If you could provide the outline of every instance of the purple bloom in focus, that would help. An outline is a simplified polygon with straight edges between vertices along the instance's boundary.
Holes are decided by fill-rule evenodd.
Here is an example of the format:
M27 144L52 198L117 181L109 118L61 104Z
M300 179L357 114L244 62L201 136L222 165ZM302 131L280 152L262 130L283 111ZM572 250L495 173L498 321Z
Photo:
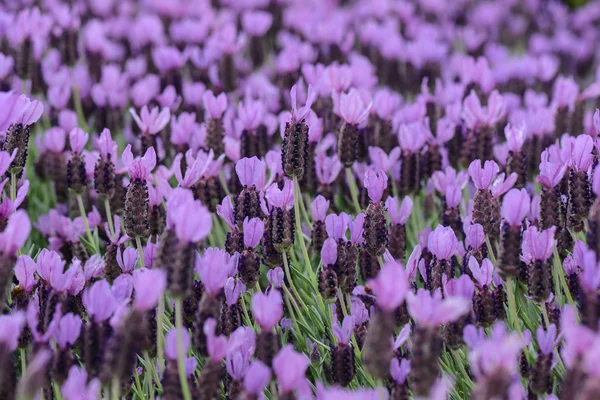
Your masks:
M456 236L452 228L440 225L429 235L427 247L439 260L449 260L455 253L457 249L458 243Z
M320 195L317 195L311 204L311 213L314 221L319 221L324 222L327 212L329 208L330 202Z
M244 245L249 248L253 248L256 247L262 238L264 231L264 225L263 221L259 218L253 218L249 221L247 216L243 223L244 239Z
M332 238L327 238L323 244L321 251L321 258L323 265L328 266L332 266L336 263L337 259L337 241Z
M369 196L372 202L376 203L381 201L384 191L387 187L388 178L386 173L382 170L377 171L373 169L368 169L365 173L364 186L367 190Z
M149 148L141 159L134 159L131 150L131 145L129 144L125 149L122 156L122 162L127 169L132 180L138 180L145 181L148 177L156 165L156 153L153 147Z

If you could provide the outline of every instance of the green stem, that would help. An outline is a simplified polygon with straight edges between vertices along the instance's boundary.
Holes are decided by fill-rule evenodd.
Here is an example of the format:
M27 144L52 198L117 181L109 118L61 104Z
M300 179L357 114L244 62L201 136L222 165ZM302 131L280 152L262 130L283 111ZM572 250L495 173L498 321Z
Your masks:
M352 201L357 213L361 213L362 211L358 198L358 190L353 173L352 172L351 168L346 168L346 176L348 185L350 189Z
M496 265L497 265L497 261L495 255L494 249L490 241L488 236L486 235L485 239L487 247L488 253L488 257L493 264Z
M182 300L178 296L175 300L175 314L176 324L177 346L177 350L178 358L177 363L180 383L184 399L187 400L191 400L191 396L186 375L185 368L185 359L183 350L182 335L183 326L182 309Z
M241 302L243 315L245 320L245 324L248 326L254 326L252 319L249 316L247 309L245 297L243 294L241 297ZM255 329L256 331L256 327L254 327Z
M290 313L293 309L297 315L298 314L301 318L303 322L306 326L309 326L305 318L303 313L301 312L300 308L295 300L295 299L289 291L289 289L284 285L281 287L283 288L286 295L286 299L289 299L289 304L288 304L290 311ZM293 319L293 313L291 313L292 317Z
M110 202L108 198L104 200L105 209L109 227L110 233L114 238L115 232L111 211Z
M569 289L564 275L563 271L561 271L562 267L562 264L557 250L554 248L554 267L557 271L557 275L568 302L576 316L577 320L579 320L576 306Z
M87 132L89 131L89 126L88 128L87 122L84 115L79 92L79 88L75 85L73 85L73 100L75 108L78 118L79 124L82 129Z
M17 179L16 178L16 174L13 172L11 172L10 187L10 195L11 201L13 201L14 202L16 198L16 183Z
M347 308L351 306L351 301L349 295L347 297L348 302L348 306L346 306L346 302L344 298L344 295L339 287L338 287L337 291L338 293L338 297L344 317L348 316L350 313L351 309ZM360 353L358 345L353 331L351 338L352 343L356 352Z
M157 326L157 351L158 367L162 373L164 369L164 365L163 358L164 357L163 350L164 338L163 325L163 321L165 310L164 298L161 296L158 303L158 309L156 318Z
M98 253L97 248L88 223L87 216L83 202L82 196L79 194L76 195L80 214L83 220L87 236L90 243L93 247L95 253Z
M143 267L144 267L144 259L143 250L140 237L136 235L135 240L138 252L138 266Z
M304 220L307 225L307 226L311 226L311 222L309 217L307 211L305 204L304 197L303 197L299 187L298 187L297 191L299 196L299 201L301 213Z
M460 373L464 376L464 379L467 385L471 388L473 387L473 383L468 374L464 366L463 362L462 357L458 350L453 350L452 352L452 356L454 359L454 361L458 368Z
M134 368L134 376L136 391L139 393L143 393L139 377L139 375L137 372L137 368Z
M147 377L150 389L150 398L154 398L154 387L153 378L160 391L162 391L162 386L159 378L158 373L147 351L144 351L143 354L146 365L146 369Z
M227 183L225 180L224 174L222 168L219 174L219 180L222 187L227 196L231 195L230 191L229 191Z
M303 309L308 309L308 308L302 299L300 295L300 292L296 289L290 270L286 252L284 252L282 256L284 264L284 271L290 283L292 289L294 293L296 293L298 300L301 304ZM316 296L320 299L320 294ZM284 289L287 290L287 286L286 288L284 284Z
M538 304L538 305L542 314L544 322L547 330L550 325L550 321L549 318L544 301Z
M26 356L25 349L22 348L18 351L20 351L21 367L21 376L24 376L26 372Z
M302 253L305 263L306 270L307 270L315 292L317 301L322 314L325 314L325 306L318 290L318 284L315 272L312 267L309 255L303 237L301 226L298 195L294 194L294 199L295 221L298 240L300 243ZM300 193L297 177L294 177L295 193ZM289 268L287 269L288 276L292 285L294 284L289 273ZM284 264L287 265L287 259L284 254ZM299 294L294 288L295 292Z
M520 334L521 332L520 321L519 321L517 313L515 295L515 283L512 277L508 277L506 281L506 286L508 301L509 315L509 319L513 328L516 329Z
M111 389L111 399L114 400L118 400L120 395L120 383L118 378L116 377L115 376L112 380Z

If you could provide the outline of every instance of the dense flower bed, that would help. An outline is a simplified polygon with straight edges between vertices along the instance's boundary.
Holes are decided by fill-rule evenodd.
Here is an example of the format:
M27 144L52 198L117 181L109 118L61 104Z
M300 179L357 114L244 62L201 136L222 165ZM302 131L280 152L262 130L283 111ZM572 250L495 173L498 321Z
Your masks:
M600 2L594 1L575 11L556 1L392 0L120 0L13 0L0 5L0 399L312 399L600 399L600 290L600 170L600 110Z

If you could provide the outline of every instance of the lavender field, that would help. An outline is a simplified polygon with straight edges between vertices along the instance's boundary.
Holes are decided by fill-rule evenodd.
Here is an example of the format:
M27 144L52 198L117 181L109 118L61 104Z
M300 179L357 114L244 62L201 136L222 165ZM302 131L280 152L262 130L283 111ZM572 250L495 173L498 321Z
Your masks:
M600 0L575 8L552 0L7 0L0 2L0 400L185 399L273 400L534 399L600 400Z

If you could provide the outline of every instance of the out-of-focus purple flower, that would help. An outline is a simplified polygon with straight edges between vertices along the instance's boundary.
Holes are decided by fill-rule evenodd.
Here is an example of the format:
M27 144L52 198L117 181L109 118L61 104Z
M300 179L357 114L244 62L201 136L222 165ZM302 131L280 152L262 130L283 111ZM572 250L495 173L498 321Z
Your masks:
M54 337L58 345L61 349L65 349L69 346L73 345L78 338L80 334L82 323L82 321L80 317L71 313L66 313L61 319L58 325L58 329L55 333Z
M169 210L172 214L172 220L178 240L188 243L196 243L201 241L208 237L212 228L212 216L209 211L198 199L181 205L177 208L173 210Z
M184 65L187 60L186 52L180 52L176 47L170 46L162 46L155 48L152 52L152 59L155 65L160 72L163 73L173 70L180 69Z
M133 279L132 275L128 274L122 274L114 280L111 290L113 297L117 304L121 304L125 303L129 301L133 293Z
M390 364L390 374L394 380L398 384L403 384L406 380L409 374L411 369L410 365L410 361L404 358L400 361L394 357Z
M254 360L250 365L248 369L244 378L244 387L247 392L252 395L259 396L264 390L269 383L271 379L271 369L258 360Z
M280 394L290 393L299 387L303 382L305 378L305 373L310 363L309 359L303 354L295 352L292 345L288 344L282 348L278 354L273 359L273 369L279 383Z
M376 278L368 282L373 292L376 296L377 305L387 311L391 311L397 308L404 300L408 291L409 287L408 281L405 273L400 264L393 262L388 262L382 268Z
M1 234L0 232L0 253L11 256L15 255L18 251L25 243L31 230L31 224L28 216L25 210L18 210L10 216L7 226Z
M470 301L472 300L474 289L474 283L468 275L463 274L458 278L448 279L445 273L442 278L442 282L444 290L444 295L451 297L460 297Z
M517 373L518 357L525 344L516 332L507 333L504 324L499 322L493 326L491 336L487 338L480 334L476 334L471 328L468 338L465 331L465 341L472 347L468 358L473 370L475 377L482 377L497 373L497 371L501 370L509 374Z
M116 308L117 304L111 290L110 286L106 280L102 280L95 283L83 292L82 300L88 315L92 318L94 322L99 323L108 319L112 315Z
M133 283L135 291L133 306L137 311L148 311L154 308L165 291L166 285L166 278L164 270L156 269L150 270L146 268L134 270L133 279Z
M436 327L442 324L454 321L469 311L471 307L471 301L457 297L448 297L442 300L441 291L437 290L432 294L428 291L420 288L416 294L409 292L407 298L408 311L417 324L424 327Z
M544 261L551 257L555 244L554 236L555 236L556 227L552 227L546 230L540 231L535 226L530 226L523 234L522 253L524 257L528 256L536 260Z
M178 331L176 328L172 328L167 334L165 338L165 357L169 360L176 361L178 358L178 352L177 339ZM191 342L188 330L184 328L182 328L179 333L181 335L182 349L182 354L184 358L188 352Z
M473 91L468 95L464 102L462 115L467 126L472 129L475 129L479 126L485 126L492 127L502 119L506 112L505 102L503 97L498 91L494 90L490 95L488 101L487 106L482 106L477 94Z
M268 331L272 330L283 316L283 301L280 292L276 290L271 290L268 294L256 293L253 297L251 302L253 315L257 322L263 330Z
M209 356L212 362L220 363L225 356L227 352L228 342L226 337L221 335L217 336L215 334L216 326L216 322L213 318L209 318L204 325L204 332L207 338L207 345Z
M58 123L61 128L68 132L77 127L78 122L77 121L77 115L74 111L68 110L61 110L58 117Z
M398 161L401 154L401 150L399 147L395 147L390 151L389 155L382 149L378 147L370 146L369 149L369 157L373 166L387 173L391 172L394 167Z
M25 325L26 322L25 313L17 311L10 314L2 315L0 317L0 343L10 352L16 350L18 344L21 331Z
M555 324L550 324L547 331L545 330L543 326L538 326L536 333L536 337L538 342L539 348L541 353L547 355L551 355L554 349L558 342L557 339L557 328Z
M264 36L272 24L272 16L270 13L261 11L246 11L242 16L242 20L241 20L244 30L248 35L256 37L260 37Z
M61 392L65 400L94 400L99 397L101 388L101 383L96 377L88 382L87 371L83 368L73 365L69 371L67 379L63 384L61 388Z
M204 108L210 117L214 119L220 119L224 112L227 108L227 98L225 93L221 93L216 98L213 92L209 90L210 91L205 91L202 97Z

